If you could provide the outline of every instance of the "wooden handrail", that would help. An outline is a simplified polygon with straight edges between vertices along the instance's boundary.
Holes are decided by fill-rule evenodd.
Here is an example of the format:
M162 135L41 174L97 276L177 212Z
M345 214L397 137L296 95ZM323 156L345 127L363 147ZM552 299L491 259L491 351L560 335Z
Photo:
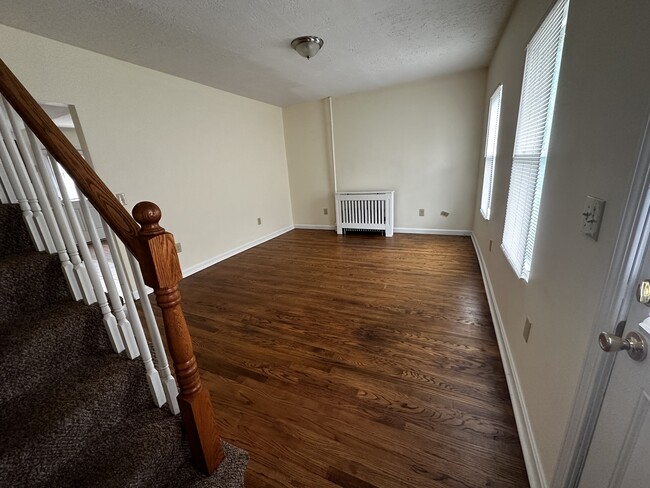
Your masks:
M134 207L132 217L35 100L0 58L0 92L50 153L65 169L94 207L138 261L146 284L154 289L157 301L162 311L168 349L172 359L180 392L178 401L184 426L188 437L194 461L203 472L210 474L217 468L224 456L221 446L209 392L202 384L188 328L180 304L181 299L178 287L182 274L173 236L160 226L161 210L152 202L141 202Z

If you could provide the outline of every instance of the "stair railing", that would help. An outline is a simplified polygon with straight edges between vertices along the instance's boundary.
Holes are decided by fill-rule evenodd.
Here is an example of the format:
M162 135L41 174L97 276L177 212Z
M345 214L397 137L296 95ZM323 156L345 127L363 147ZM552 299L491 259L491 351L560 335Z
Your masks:
M125 352L129 358L141 357L154 403L159 406L166 403L174 415L180 411L195 463L205 473L212 473L224 458L209 392L202 384L189 332L181 306L181 297L178 285L182 276L173 236L160 225L161 211L153 202L139 202L133 209L133 218L0 58L0 202L19 204L37 250L57 254L73 298L99 306L112 347L117 352ZM172 376L163 344L145 286L153 288L162 315L166 339L176 378ZM133 287L128 277L125 264L128 260L156 360L155 364L144 329L133 299ZM61 167L77 185L79 209L75 207L66 186ZM116 279L104 254L105 247L97 231L94 210L99 214L108 252L113 262ZM127 260L122 255L118 240L126 247ZM85 231L92 245L88 245Z

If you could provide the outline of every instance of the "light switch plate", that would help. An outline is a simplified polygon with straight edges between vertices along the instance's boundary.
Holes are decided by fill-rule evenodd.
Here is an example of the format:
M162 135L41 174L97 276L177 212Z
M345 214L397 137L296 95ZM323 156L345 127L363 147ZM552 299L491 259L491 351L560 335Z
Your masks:
M581 232L596 241L598 240L598 236L603 216L605 204L604 200L588 195L586 199L585 206L582 214L581 227Z

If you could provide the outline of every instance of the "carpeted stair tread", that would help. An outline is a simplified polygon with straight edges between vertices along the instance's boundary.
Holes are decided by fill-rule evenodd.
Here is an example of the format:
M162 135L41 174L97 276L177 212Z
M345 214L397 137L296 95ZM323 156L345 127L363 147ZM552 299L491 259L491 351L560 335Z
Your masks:
M0 256L15 254L33 250L34 248L30 237L23 219L22 212L18 204L4 204L0 206Z
M86 363L86 376L77 375L51 387L38 395L29 395L5 409L12 414L0 413L0 422L5 426L2 444L0 448L0 465L12 467L5 474L15 482L20 480L19 485L30 486L47 479L61 464L74 459L88 447L88 438L118 425L134 413L151 408L152 404L143 381L142 366L138 361L123 360L116 364L114 360L123 358L107 355Z
M15 319L33 310L48 308L55 304L67 301L72 301L57 256L33 251L20 254L13 254L0 258L0 282L2 286L0 294L0 323Z
M86 447L86 438L120 424L129 416L151 408L152 402L147 390L142 363L138 360L132 361L114 354L106 353L88 359L76 374L61 377L59 381L40 390L4 404L0 410L0 423L3 427L3 438L0 444L0 464L5 470L4 475L15 481L22 480L23 486L30 486L57 469L59 465L79 455ZM23 472L37 462L39 470L28 469ZM17 471L21 474L15 477Z
M141 359L130 360L113 352L97 305L86 305L72 300L57 256L34 251L19 206L2 204L0 208L0 486L23 487L144 487L241 488L248 457L245 451L223 442L226 458L212 476L206 477L192 467L189 448L179 416L172 416L167 408L155 408L150 395Z
M211 476L205 476L194 468L189 460L189 447L186 447L187 451L186 457L188 461L184 462L178 470L173 480L164 487L167 488L239 488L244 486L244 475L248 460L248 456L247 452L222 440L222 446L225 457L216 471Z
M78 370L83 364L83 360L102 351L107 352L111 351L110 343L102 325L100 312L98 307L75 302L66 302L5 323L0 326L0 366L0 404L25 394L42 384L55 381L63 375L67 375L67 370ZM58 364L55 369L52 364Z
M97 487L116 488L136 486L164 486L183 461L182 432L179 418L170 415L167 410L152 408L126 418L117 426L91 438L87 449L79 456L66 463L51 479L52 485L63 487ZM163 464L159 463L161 459L170 460ZM88 470L86 466L92 466L93 470Z

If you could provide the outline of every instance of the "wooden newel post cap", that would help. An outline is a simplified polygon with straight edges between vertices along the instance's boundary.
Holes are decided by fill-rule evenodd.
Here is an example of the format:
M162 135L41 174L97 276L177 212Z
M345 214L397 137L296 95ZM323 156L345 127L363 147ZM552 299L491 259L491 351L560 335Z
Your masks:
M146 237L156 236L164 233L166 231L159 224L162 214L160 208L153 202L144 201L135 205L132 211L133 217L141 226L139 233L140 236L148 236Z

